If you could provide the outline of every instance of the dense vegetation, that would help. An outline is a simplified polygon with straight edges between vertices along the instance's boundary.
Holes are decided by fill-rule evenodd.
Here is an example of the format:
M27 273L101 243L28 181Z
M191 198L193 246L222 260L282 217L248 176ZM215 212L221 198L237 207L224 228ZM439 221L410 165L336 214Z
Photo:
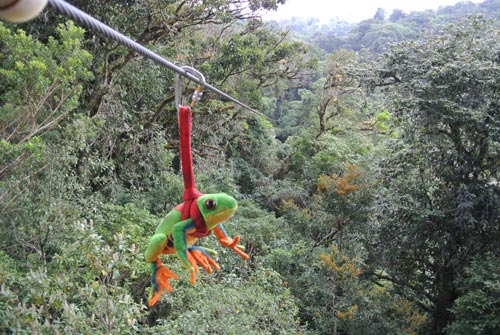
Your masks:
M321 24L319 20L314 18L304 19L296 17L278 22L281 26L289 28L295 37L306 41L329 53L340 48L358 51L367 48L379 53L386 50L389 43L398 42L409 39L415 39L424 30L435 29L440 26L463 19L466 15L480 15L496 21L500 18L500 3L496 0L486 0L481 3L474 3L466 1L459 2L452 6L441 7L436 10L418 11L407 13L397 8L390 13L386 13L384 9L380 8L375 12L372 18L364 20L356 24L351 23L337 19L331 19L330 22Z
M208 236L201 244L219 251L220 272L200 275L197 283L190 286L188 273L173 256L164 259L181 280L173 282L174 291L152 308L145 307L150 281L149 268L143 258L144 249L159 220L182 199L182 178L179 170L177 117L174 109L173 74L119 45L88 32L50 10L32 22L20 25L0 24L0 334L346 334L497 334L500 324L500 184L500 34L495 15L500 12L500 2L491 0L477 5L468 3L421 13L376 13L374 18L349 27L338 22L318 36L316 28L296 22L295 31L283 32L277 23L263 24L258 15L284 2L251 0L90 2L77 0L71 2L179 65L191 65L203 72L211 83L265 113L266 118L244 111L208 91L194 113L193 150L198 188L205 193L225 191L239 199L238 214L225 225L231 235L240 234L250 259L245 262ZM464 14L481 14L486 7L488 15L468 17ZM186 84L186 97L195 88Z

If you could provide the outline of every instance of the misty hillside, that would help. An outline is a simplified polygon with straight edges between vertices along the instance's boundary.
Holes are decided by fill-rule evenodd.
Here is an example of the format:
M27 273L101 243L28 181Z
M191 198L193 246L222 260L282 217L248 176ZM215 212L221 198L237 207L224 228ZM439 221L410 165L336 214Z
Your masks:
M434 10L418 11L407 13L399 9L395 9L391 13L387 13L381 8L376 11L371 19L364 20L358 23L351 23L337 19L333 19L322 25L318 19L311 18L305 19L296 17L286 20L281 20L276 24L283 29L290 29L294 37L312 44L327 52L331 52L342 48L357 51L366 48L376 52L383 51L388 43L411 39L415 39L422 30L437 29L442 26L459 20L469 15L482 15L486 18L496 21L500 20L500 0L487 0L481 3L475 3L466 1L460 2L452 6L447 6Z

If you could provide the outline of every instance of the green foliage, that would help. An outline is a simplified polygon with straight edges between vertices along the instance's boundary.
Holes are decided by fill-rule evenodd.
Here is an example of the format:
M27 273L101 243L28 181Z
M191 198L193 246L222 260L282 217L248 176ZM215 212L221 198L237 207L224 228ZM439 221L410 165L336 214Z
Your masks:
M3 139L0 140L0 165L2 169L0 175L1 176L6 176L10 174L14 168L24 160L30 160L39 162L43 160L44 144L41 138L35 135L34 137L22 143L13 143Z
M482 15L497 22L500 17L500 7L497 0L487 0L480 3L476 3L468 1L462 1L450 6L442 6L436 10L414 11L408 13L396 8L387 19L383 9L379 8L372 19L368 19L357 23L348 23L338 19L331 20L328 24L319 25L319 20L312 18L308 19L294 18L280 21L279 25L284 28L290 28L297 39L309 42L316 47L329 54L341 49L360 51L365 48L378 53L384 52L393 43L416 39L422 31L431 29L437 32L442 27L465 18L470 15Z
M487 335L496 333L500 326L500 274L498 270L500 265L499 256L492 254L487 254L484 256L473 259L469 266L465 268L465 277L457 283L462 294L455 302L451 310L454 316L454 320L447 329L450 335L480 334Z
M134 241L144 240L148 233L155 229L159 221L147 211L143 209L137 208L135 204L131 203L123 206L108 204L103 204L102 208L88 219L92 221L97 233L111 245L113 245L113 242L116 236L126 231L127 235L132 236Z
M115 235L117 249L113 250L100 239L90 226L80 222L71 227L75 235L80 236L69 242L61 241L61 253L56 255L47 267L38 266L34 263L23 265L22 271L18 269L16 277L12 276L17 267L2 254L2 267L8 263L10 276L2 280L1 298L2 304L0 328L2 332L26 334L30 333L49 334L60 332L133 334L139 329L138 319L143 308L140 304L135 303L128 289L121 285L125 278L137 278L137 263L136 252L123 235Z
M193 114L193 151L197 187L205 193L224 191L238 198L239 212L224 226L231 236L241 234L241 242L250 257L246 262L209 236L199 243L217 251L221 270L211 274L200 273L196 285L189 285L189 275L174 254L161 257L181 279L172 283L174 290L151 310L144 306L151 277L142 250L163 215L182 200L183 187L178 154L178 129L173 99L173 74L115 44L67 23L57 26L46 22L60 22L63 18L48 10L46 19L32 21L16 32L0 24L0 333L33 334L75 333L138 334L384 334L492 334L498 327L498 263L494 241L498 240L499 195L498 184L498 77L499 34L494 24L475 19L443 29L441 24L466 13L486 9L494 15L498 0L475 5L464 3L434 11L407 13L395 10L386 22L384 12L355 26L341 21L322 27L318 21L288 20L295 32L281 32L279 26L256 20L260 9L272 9L284 1L170 1L159 2L73 1L77 5L179 65L189 64L203 71L210 82L272 117L272 121L253 116L207 92ZM416 32L435 23L437 28L413 41L389 47L389 42L417 38ZM378 60L360 49L364 47L388 52ZM193 85L185 83L187 97ZM331 54L308 45L316 44ZM361 51L356 54L338 47Z
M199 52L203 61L198 67L208 76L221 83L222 87L237 98L248 103L258 109L262 109L267 116L271 113L263 109L265 106L261 89L265 88L270 92L269 97L274 100L292 81L298 81L315 68L315 61L308 57L309 48L305 43L289 40L286 32L276 31L256 20L252 20L234 27L230 30L224 30L209 35L205 33L201 38L205 39Z
M145 232L153 229L154 220L147 213L132 206L109 206L104 217L75 222L70 229L71 233L47 267L23 268L23 272L17 270L16 262L2 253L0 259L0 272L2 280L1 300L3 308L0 315L2 332L31 333L44 333L63 332L125 334L166 332L170 334L184 334L188 332L215 334L223 333L234 334L243 328L254 334L301 334L295 303L276 272L259 266L243 279L228 271L220 276L219 281L213 276L201 276L199 282L194 286L187 284L187 274L174 284L174 292L164 306L158 306L153 317L157 320L149 324L142 302L145 298L149 275L148 268L143 261L141 247L147 238ZM181 274L185 271L179 264L173 264L173 270ZM104 228L104 236L99 235L96 230ZM229 264L227 268L232 269L236 264ZM156 313L169 313L162 316Z
M274 104L275 114L279 115L280 121L276 127L276 132L279 139L284 142L288 137L307 131L316 123L315 112L317 101L317 96L312 89L303 88L298 90L296 96L290 97L286 99L279 99L281 100L279 104Z
M175 284L175 308L157 309L149 313L143 305L150 277L142 255L142 247L156 227L157 217L181 201L182 181L176 165L178 139L175 114L169 107L172 76L143 60L136 60L125 49L95 38L85 42L93 54L93 84L86 84L90 57L80 64L74 57L66 68L76 71L66 73L64 53L85 56L76 40L63 47L52 37L42 35L52 30L35 25L29 30L38 32L45 44L29 38L31 44L24 50L17 45L10 30L1 31L9 38L1 47L12 51L11 58L23 58L14 50L50 59L50 47L58 50L60 71L32 62L30 70L50 78L41 84L50 85L53 76L63 98L70 87L75 96L56 109L66 117L30 137L11 140L1 137L2 176L0 195L2 219L1 251L2 305L0 333L156 333L160 331L185 333L190 327L203 334L208 319L213 333L237 333L244 329L256 333L301 333L295 302L275 271L264 268L257 258L265 256L280 233L273 226L286 225L253 205L226 229L249 234L249 241L242 240L255 256L251 271L226 250L220 251L226 261L221 263L227 269L214 276L201 276L197 286L186 286L187 272L172 258L172 270L184 276ZM195 169L202 191L226 191L238 195L237 179L244 186L245 176L258 176L252 181L254 190L261 185L263 176L272 172L275 164L263 158L272 155L272 124L242 117L220 102L208 101L195 116L194 139ZM111 6L106 19L147 43L168 40L167 45L151 46L161 52L181 55L189 59L204 51L203 29L190 29L190 25L227 22L246 15L226 1L212 1L189 8L180 2L159 8L132 3L101 6L83 3L96 14ZM234 68L242 98L258 105L261 98L259 87L289 78L287 70L274 61L278 59L289 59L293 71L299 68L298 43L293 44L265 29L256 32L249 26L249 32L239 35L230 29L224 39L237 41L235 59L228 67ZM2 81L0 101L12 101L15 94L32 94L36 102L45 98L34 95L40 87L14 86L14 76L9 71L9 87ZM242 74L249 70L247 62L263 64L253 77ZM260 73L270 73L271 66L278 70L271 78L256 80ZM253 9L272 7L274 2L253 2ZM136 18L150 16L146 34L142 34L144 21ZM83 32L70 24L68 29L81 39ZM177 28L187 31L176 41ZM239 157L225 163L226 154ZM219 6L225 7L225 12L210 10ZM243 167L243 173L237 176L235 167ZM197 38L189 40L183 38L191 34ZM177 45L177 49L169 48L169 42ZM170 32L163 27L176 25ZM237 65L240 58L247 66ZM230 112L221 115L221 107ZM154 26L160 21L161 30Z
M228 156L234 160L235 177L236 181L240 187L241 194L251 194L256 192L257 187L261 184L263 179L271 173L275 169L277 164L273 158L276 154L276 149L272 146L276 143L272 137L272 131L264 121L257 118L253 118L243 122L243 131L228 146Z
M343 46L355 50L359 50L366 48L378 53L384 51L390 43L392 43L415 38L416 32L412 29L399 23L394 23L373 19L363 21L356 26L347 36Z
M333 302L334 293L331 286L324 281L316 253L312 252L304 242L297 242L299 243L289 244L285 247L275 248L267 258L270 266L280 273L284 281L291 291L300 307L300 320L311 330L317 330L319 334L327 329L332 329L332 313L331 309ZM322 282L321 286L316 284Z
M49 37L47 44L40 43L20 29L15 34L0 24L0 41L3 55L0 59L0 94L2 98L0 132L3 139L12 142L24 142L35 136L50 130L73 110L77 107L79 98L83 90L82 81L91 80L92 74L88 69L92 56L86 51L81 48L83 33L83 29L76 27L71 21L64 25L60 25L57 30L59 38Z
M297 321L297 308L290 294L277 275L273 270L260 268L254 272L249 282L241 282L235 277L228 276L220 283L203 283L203 287L199 286L194 287L190 286L177 287L177 292L171 295L170 301L164 306L172 310L170 318L160 321L155 331L165 331L169 334L185 334L189 333L204 334L239 334L243 331L248 334L302 334L301 328Z
M56 160L50 137L55 132L50 132L78 106L78 101L83 90L83 84L92 77L88 69L92 56L81 48L83 33L82 29L69 22L65 25L60 25L57 30L58 38L50 37L45 45L20 30L15 34L0 24L0 37L2 52L0 71L0 99L3 103L0 108L2 119L0 127L1 134L0 147L0 208L2 215L0 222L3 231L0 241L0 245L16 258L47 261L59 250L59 240L66 231L63 223L69 222L78 216L78 210L74 209L75 203L61 192L74 192L74 183L70 182L66 167L60 164L61 160ZM58 154L65 155L60 147Z
M245 200L239 202L239 208L234 223L230 223L226 228L239 233L244 237L245 250L253 257L264 258L276 247L282 246L296 238L290 230L290 223L280 218L276 218L274 213L265 211L259 207L252 201Z
M497 97L499 68L497 60L499 32L482 19L472 18L447 28L441 36L427 36L417 41L404 43L393 47L382 66L381 77L385 83L398 82L392 91L393 107L405 130L400 139L395 140L392 148L393 156L385 167L386 182L376 207L376 220L381 225L376 258L385 260L378 265L387 267L393 281L417 295L432 314L431 334L441 333L451 318L448 310L459 296L456 279L472 257L480 257L484 252L497 250L493 240L498 238L499 193L497 184L487 184L488 177L498 175L498 126Z

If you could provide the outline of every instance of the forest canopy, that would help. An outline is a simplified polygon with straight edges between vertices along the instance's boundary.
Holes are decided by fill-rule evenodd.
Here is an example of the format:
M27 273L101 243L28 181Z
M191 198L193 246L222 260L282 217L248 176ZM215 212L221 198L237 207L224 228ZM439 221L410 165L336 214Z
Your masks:
M499 23L500 1L487 0L479 4L464 2L434 11L374 13L374 18L350 25L337 21L323 27L312 21L263 22L261 15L286 1L227 0L191 1L70 2L174 63L192 66L204 74L208 82L265 114L258 116L207 90L193 113L192 149L197 186L204 193L226 192L238 200L238 212L224 225L230 236L242 235L240 243L250 257L246 262L209 236L199 240L203 247L216 250L221 270L210 273L199 272L196 284L189 284L189 274L174 254L161 257L180 278L154 307L146 307L152 277L143 253L153 232L171 209L182 202L183 186L179 152L179 129L175 105L174 74L121 45L80 26L49 8L34 20L22 24L0 23L0 333L5 334L331 334L405 334L494 335L500 327L500 184L500 32ZM196 86L184 80L186 98Z

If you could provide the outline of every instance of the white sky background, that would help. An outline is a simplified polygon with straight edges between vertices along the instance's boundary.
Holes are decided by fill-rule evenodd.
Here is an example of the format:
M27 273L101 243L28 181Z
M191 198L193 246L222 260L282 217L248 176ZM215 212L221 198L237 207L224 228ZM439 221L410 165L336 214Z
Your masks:
M276 12L271 12L265 15L263 19L275 20L285 19L295 17L309 18L310 17L318 18L322 21L327 21L331 18L339 18L351 22L358 22L367 19L372 18L376 12L377 8L384 8L388 17L391 14L393 9L400 9L407 13L429 9L435 10L442 6L453 5L462 1L458 0L287 0L285 4L280 6ZM475 3L483 2L483 0L468 0Z

